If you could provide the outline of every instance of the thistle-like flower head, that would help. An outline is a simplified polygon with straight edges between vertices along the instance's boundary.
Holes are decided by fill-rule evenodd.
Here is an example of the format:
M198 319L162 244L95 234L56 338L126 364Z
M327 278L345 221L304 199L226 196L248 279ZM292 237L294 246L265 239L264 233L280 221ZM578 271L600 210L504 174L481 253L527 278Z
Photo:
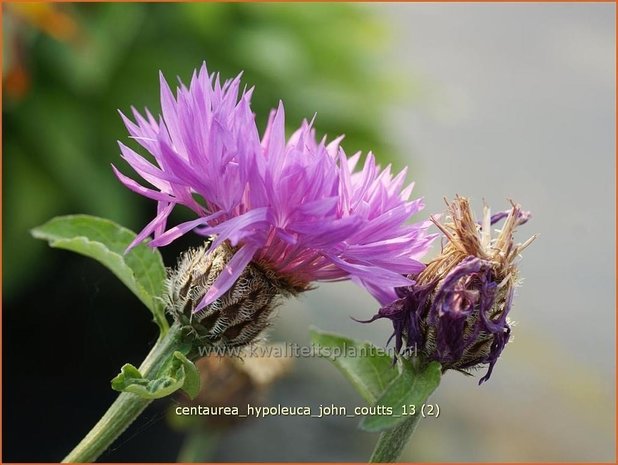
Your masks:
M143 116L134 110L134 122L123 116L130 134L153 158L149 160L121 143L122 156L151 187L145 187L113 168L121 182L131 190L158 202L157 215L137 236L134 245L152 234L154 238L148 245L155 247L164 246L190 231L215 238L208 251L219 251L222 267L216 276L207 273L208 286L191 293L190 312L206 316L211 311L208 307L227 293L251 263L266 274L272 272L283 285L278 288L296 292L307 289L312 282L352 279L363 285L384 305L396 297L395 288L411 284L404 274L420 272L425 266L419 261L434 237L425 233L429 223L409 224L409 218L423 208L422 199L409 201L413 185L404 188L405 170L394 176L389 168L381 170L370 152L359 170L355 169L361 158L360 153L348 158L339 144L342 139L316 141L313 125L307 121L287 140L285 136L285 117L282 103L271 113L264 135L260 138L250 106L251 90L240 92L240 76L221 85L218 76L209 75L205 65L192 78L189 87L180 84L175 97L161 76L161 117L156 119L148 112ZM184 205L195 213L196 219L168 228L167 219L175 205ZM199 283L201 278L196 275L188 281Z
M489 208L485 207L482 222L478 224L474 219L468 200L458 196L449 206L449 221L444 224L432 219L447 239L442 251L422 272L410 274L415 284L397 290L400 298L381 308L379 312L371 321L380 318L389 318L393 324L397 351L405 349L416 351L427 361L440 361L444 369L456 369L462 371L482 365L488 365L488 370L481 383L488 379L498 358L509 339L511 330L508 318L518 280L517 259L534 238L522 244L514 244L513 234L517 226L526 222L530 216L514 203L510 210L491 216ZM503 219L505 223L494 239L491 235L491 225Z

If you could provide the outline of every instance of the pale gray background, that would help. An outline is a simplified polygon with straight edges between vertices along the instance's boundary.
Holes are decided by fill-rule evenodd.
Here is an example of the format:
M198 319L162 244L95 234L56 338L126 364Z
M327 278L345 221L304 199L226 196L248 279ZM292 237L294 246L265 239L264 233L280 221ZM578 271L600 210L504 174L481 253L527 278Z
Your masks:
M386 59L398 61L402 77L411 76L417 101L392 108L391 131L403 153L410 153L411 177L417 181L417 194L425 196L428 214L443 210L442 197L458 193L471 197L480 210L483 197L497 210L507 207L507 198L515 199L535 214L532 221L520 230L520 240L539 232L541 237L528 249L520 268L525 280L512 315L517 322L513 343L508 346L488 384L477 386L478 379L449 372L433 399L443 408L440 419L423 421L403 460L434 461L615 461L615 278L614 271L615 203L615 5L609 4L381 4L368 6L392 24L393 45ZM356 433L354 420L336 419L327 421L277 418L234 432L226 441L235 460L366 460L376 436ZM383 343L391 331L387 322L364 326L351 321L348 316L367 317L375 313L376 303L351 284L324 285L284 308L273 339L306 342L308 324ZM364 404L337 372L321 360L298 360L290 382L282 383L269 400L299 406L333 402L351 406ZM245 440L248 456L240 458L233 444ZM280 433L273 442L273 428ZM220 447L223 460L227 446Z

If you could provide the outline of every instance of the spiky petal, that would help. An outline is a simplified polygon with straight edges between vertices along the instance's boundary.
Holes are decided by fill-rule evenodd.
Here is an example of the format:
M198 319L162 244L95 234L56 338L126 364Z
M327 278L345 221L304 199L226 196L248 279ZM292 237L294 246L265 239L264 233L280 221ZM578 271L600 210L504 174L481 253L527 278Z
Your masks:
M427 250L433 237L425 233L428 223L409 224L408 220L424 207L421 199L409 201L412 185L404 189L405 171L393 176L389 167L381 170L369 152L361 169L355 170L360 154L348 158L339 144L342 139L316 141L313 125L305 121L288 140L285 136L285 118L283 104L271 113L265 133L260 139L250 104L252 90L240 92L240 76L221 84L218 76L209 74L204 64L199 72L194 72L189 88L181 84L175 96L161 76L161 98L162 116L157 120L147 111L145 117L133 110L134 121L122 116L130 134L155 160L149 161L121 143L122 156L151 187L145 187L114 169L120 181L132 191L158 202L157 215L139 234L136 243L151 235L155 237L148 245L155 247L165 246L190 231L215 238L211 251L226 243L232 247L234 255L195 309L197 313L223 295L235 282L249 263L254 262L275 271L295 288L307 287L311 282L351 279L363 285L384 305L395 297L394 288L411 284L404 274L419 272L425 267L419 260ZM195 213L196 219L168 228L167 219L175 205L184 205Z

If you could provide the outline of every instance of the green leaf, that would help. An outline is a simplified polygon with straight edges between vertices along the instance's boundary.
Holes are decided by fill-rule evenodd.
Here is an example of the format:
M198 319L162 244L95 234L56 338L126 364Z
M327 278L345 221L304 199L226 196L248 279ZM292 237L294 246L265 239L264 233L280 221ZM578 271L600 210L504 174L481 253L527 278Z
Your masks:
M157 249L150 248L143 244L138 245L128 253L124 253L127 247L136 237L135 233L107 219L86 215L71 215L54 218L46 223L31 230L32 235L36 238L48 241L51 247L64 249L79 253L97 260L111 271L140 299L153 314L155 320L163 335L169 327L165 315L164 305L160 298L163 293L166 274L161 256Z
M441 366L437 361L419 369L409 360L401 359L403 368L401 375L394 380L376 401L375 406L392 407L392 415L373 415L364 417L360 423L361 429L374 432L388 430L402 423L410 418L412 406L416 407L414 415L421 415L421 407L439 384L441 376ZM403 410L406 405L406 411Z
M165 397L181 389L192 399L196 397L199 392L200 384L200 380L199 373L195 365L189 360L180 351L175 351L169 363L166 363L160 374L152 379L144 377L139 370L130 364L125 364L121 369L121 373L114 378L111 382L112 389L122 392L130 392L146 399L156 399Z
M180 361L182 365L184 379L182 389L189 397L190 399L194 399L198 395L200 388L200 378L198 368L180 352L174 352L174 357Z
M125 364L121 369L121 373L111 381L111 385L114 390L122 392L129 392L138 395L143 398L150 399L158 399L169 395L181 388L184 380L168 376L161 376L151 380L144 378L137 368L130 364Z
M392 381L399 375L399 371L393 363L393 358L384 350L368 342L357 341L337 334L324 332L313 328L310 331L312 342L320 348L320 356L330 359L333 363L344 375L367 402L373 404Z

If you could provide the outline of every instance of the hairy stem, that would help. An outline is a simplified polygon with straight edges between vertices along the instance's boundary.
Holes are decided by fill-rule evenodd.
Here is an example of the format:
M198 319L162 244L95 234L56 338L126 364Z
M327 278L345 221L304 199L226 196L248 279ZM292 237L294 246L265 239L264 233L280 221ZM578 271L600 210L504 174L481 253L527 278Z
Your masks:
M93 462L128 428L150 403L151 399L145 399L135 394L125 392L120 394L104 415L75 448L64 458L63 463L78 463ZM182 332L179 325L175 324L157 342L145 359L139 369L143 376L148 378L157 374L177 349L182 339Z
M385 432L381 433L370 460L371 463L379 463L396 462L409 439L415 430L422 415L417 414L410 417L400 424L392 429Z

